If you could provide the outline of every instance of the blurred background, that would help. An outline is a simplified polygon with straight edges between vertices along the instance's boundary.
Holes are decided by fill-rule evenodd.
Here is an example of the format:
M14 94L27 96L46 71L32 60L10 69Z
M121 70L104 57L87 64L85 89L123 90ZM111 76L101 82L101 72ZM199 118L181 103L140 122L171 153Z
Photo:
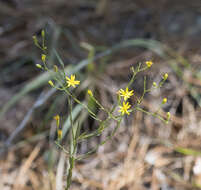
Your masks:
M76 163L73 175L72 189L95 190L162 190L201 189L201 112L200 108L201 100L201 0L148 0L67 0L0 0L0 123L0 190L16 189L25 190L45 190L54 189L61 190L65 183L67 162L66 155L54 145L56 125L52 118L57 114L61 115L63 128L66 132L63 143L67 148L69 124L67 110L67 101L64 93L57 92L47 84L51 77L48 73L40 71L34 64L41 64L41 51L34 45L32 36L36 35L40 41L41 30L45 29L48 52L48 64L53 65L62 60L66 68L73 69L82 83L74 92L82 101L89 102L85 90L91 88L103 106L110 107L115 102L117 90L125 87L131 76L130 67L149 60L154 62L153 67L139 76L132 87L137 97L143 93L143 77L147 74L149 87L153 81L159 82L164 73L168 73L169 77L162 89L153 91L145 97L142 105L145 110L156 111L164 96L168 98L167 104L162 107L160 114L165 117L165 112L169 111L172 116L168 125L155 118L136 111L131 117L126 117L114 138L99 148L97 152L88 158ZM97 123L93 121L79 105L75 105L72 116L81 123L83 131L92 131L97 127ZM109 134L115 123L111 123L109 128L99 137L94 138L80 144L78 152L83 153L95 146ZM88 64L89 57L86 43L93 49L94 62ZM94 108L100 118L105 117Z

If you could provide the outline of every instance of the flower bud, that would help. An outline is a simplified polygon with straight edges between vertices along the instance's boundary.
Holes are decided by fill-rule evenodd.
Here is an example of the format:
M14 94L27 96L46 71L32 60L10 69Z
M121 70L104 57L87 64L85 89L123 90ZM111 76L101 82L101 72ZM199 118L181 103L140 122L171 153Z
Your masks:
M54 116L55 121L56 119L56 123L57 127L59 127L60 121L60 117L61 116L58 115Z
M93 94L91 90L88 90L87 93L91 96L93 96Z
M162 103L163 104L165 104L167 102L167 98L163 98Z
M63 130L59 129L57 131L58 140L61 140L62 138L62 131Z
M54 71L57 72L58 72L58 68L55 64L54 66Z
M44 54L42 54L41 57L42 62L44 63L46 60L46 55Z
M45 36L45 31L43 30L42 29L41 34L42 38L46 37Z
M157 83L155 82L153 82L153 86L156 87L157 87Z
M53 87L54 87L54 83L50 80L47 82Z
M40 64L36 64L36 68L37 67L40 69L42 69L42 66Z
M149 69L152 65L154 63L151 61L146 61L146 64Z
M166 72L163 76L163 80L167 80L168 76L168 74Z
M166 116L167 114L167 120L169 120L171 115L170 112L167 112Z
M35 44L39 43L38 42L37 37L35 35L32 37Z

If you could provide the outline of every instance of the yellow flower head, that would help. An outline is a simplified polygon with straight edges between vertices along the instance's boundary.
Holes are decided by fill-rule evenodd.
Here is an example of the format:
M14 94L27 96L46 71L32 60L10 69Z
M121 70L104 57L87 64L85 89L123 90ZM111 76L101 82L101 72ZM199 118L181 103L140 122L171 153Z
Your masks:
M125 102L124 101L122 106L119 106L120 110L119 108L119 113L120 111L122 115L126 114L129 115L130 113L129 112L130 110L129 109L131 106L128 101L127 103Z
M70 78L66 76L66 78L68 86L69 88L71 86L75 88L77 84L78 86L80 83L80 81L76 80L75 79L75 75L71 75Z
M122 89L121 89L117 92L121 95L119 96L123 96L124 97L124 101L125 101L130 98L133 94L133 90L129 91L128 86L125 91Z
M54 83L50 80L47 82L53 87L54 87Z
M147 67L151 67L153 63L152 61L146 61L146 63Z
M163 80L167 80L168 76L168 74L166 72L163 76Z
M167 98L163 98L162 104L165 104L167 102Z
M58 115L54 116L55 121L56 119L56 123L57 127L59 127L60 121L60 117L61 116Z
M89 90L87 91L90 96L93 96L93 94L91 90Z

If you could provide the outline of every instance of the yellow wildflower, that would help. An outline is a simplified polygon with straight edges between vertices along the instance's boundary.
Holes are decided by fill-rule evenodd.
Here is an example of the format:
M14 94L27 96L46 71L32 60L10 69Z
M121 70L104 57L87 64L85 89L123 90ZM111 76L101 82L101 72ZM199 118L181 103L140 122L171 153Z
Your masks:
M88 94L91 96L93 96L93 94L91 90L88 90Z
M133 94L133 90L129 91L128 86L125 91L122 89L121 89L117 92L121 95L119 96L123 96L124 97L124 101L125 101L130 98Z
M78 86L80 83L80 81L76 80L75 79L75 75L71 75L70 78L66 76L66 80L67 80L68 87L73 86L75 88L77 84Z
M61 116L58 115L54 116L55 121L56 119L56 123L57 127L59 127L60 121L60 117Z
M129 109L131 106L128 101L127 103L125 102L124 101L122 106L119 106L120 110L119 108L119 113L120 111L122 115L127 114L129 115L130 113L129 112L130 110Z
M151 67L153 63L152 61L146 61L146 63L147 67Z
M54 83L50 80L47 82L53 87L54 87Z
M162 104L165 104L167 102L167 98L163 98Z

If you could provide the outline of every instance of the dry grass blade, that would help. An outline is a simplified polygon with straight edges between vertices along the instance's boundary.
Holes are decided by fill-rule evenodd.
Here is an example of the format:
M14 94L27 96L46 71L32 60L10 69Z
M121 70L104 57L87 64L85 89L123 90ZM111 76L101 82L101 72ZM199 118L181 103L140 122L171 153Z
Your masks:
M58 164L56 178L56 190L63 190L63 179L65 167L65 160L66 156L62 151L60 154L60 158Z
M42 144L40 142L34 149L24 163L21 167L19 173L19 175L18 175L14 185L14 189L22 189L25 185L27 181L28 180L26 176L27 176L27 174L31 168L31 167L33 163L33 162L38 155L40 151L40 148Z

